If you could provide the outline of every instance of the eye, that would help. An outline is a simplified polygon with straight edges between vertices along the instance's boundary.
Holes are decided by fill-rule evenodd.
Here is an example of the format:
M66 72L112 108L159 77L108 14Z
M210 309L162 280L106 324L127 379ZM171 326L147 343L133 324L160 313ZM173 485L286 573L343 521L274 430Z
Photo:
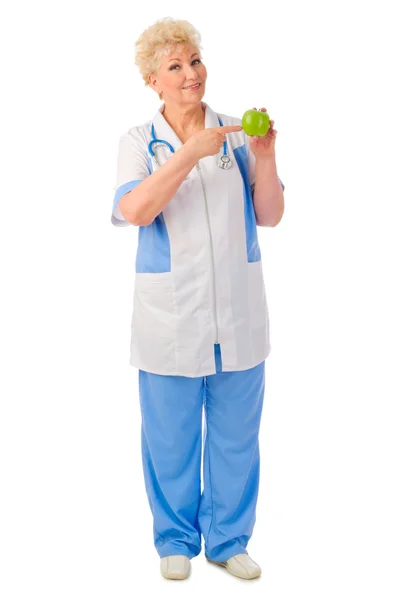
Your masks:
M169 70L173 70L180 65L176 64L172 66L171 66ZM201 63L201 60L199 59L195 59L192 61L192 65L194 62L198 62Z

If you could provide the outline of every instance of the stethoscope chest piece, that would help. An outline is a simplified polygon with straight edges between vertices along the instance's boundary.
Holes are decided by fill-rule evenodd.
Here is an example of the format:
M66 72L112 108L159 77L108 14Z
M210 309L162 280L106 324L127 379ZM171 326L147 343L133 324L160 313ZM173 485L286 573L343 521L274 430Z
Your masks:
M218 162L218 166L223 169L229 169L232 165L232 163L230 158L227 154L219 157Z

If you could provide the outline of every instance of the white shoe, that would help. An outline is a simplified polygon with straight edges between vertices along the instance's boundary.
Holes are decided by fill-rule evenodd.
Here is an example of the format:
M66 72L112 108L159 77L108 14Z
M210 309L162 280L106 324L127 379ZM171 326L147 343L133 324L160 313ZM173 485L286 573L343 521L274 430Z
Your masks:
M161 558L160 565L161 574L166 578L171 579L184 579L188 577L190 570L190 560L187 556L183 555L171 555Z
M244 579L252 579L261 576L261 569L258 564L253 561L247 553L243 553L241 554L237 554L233 556L226 561L220 562L213 561L207 557L206 557L208 561L214 564L220 565L225 567L231 574Z

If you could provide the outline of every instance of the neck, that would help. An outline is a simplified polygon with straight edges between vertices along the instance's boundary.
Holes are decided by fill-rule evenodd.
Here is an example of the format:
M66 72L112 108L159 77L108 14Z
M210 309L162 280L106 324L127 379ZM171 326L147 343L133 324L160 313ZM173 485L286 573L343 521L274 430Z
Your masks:
M183 106L179 105L171 105L165 103L162 112L166 120L174 131L182 133L204 127L205 119L205 106L203 102L200 102L196 105L187 105Z

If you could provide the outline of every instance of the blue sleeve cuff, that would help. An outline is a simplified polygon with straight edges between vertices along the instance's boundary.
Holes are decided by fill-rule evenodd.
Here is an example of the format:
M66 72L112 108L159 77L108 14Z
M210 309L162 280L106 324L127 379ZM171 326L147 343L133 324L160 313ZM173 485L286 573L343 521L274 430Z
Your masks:
M123 216L119 208L118 204L121 198L127 193L137 186L143 180L133 180L120 186L116 191L114 196L112 209L111 220L112 224L118 226L126 226L131 225Z

